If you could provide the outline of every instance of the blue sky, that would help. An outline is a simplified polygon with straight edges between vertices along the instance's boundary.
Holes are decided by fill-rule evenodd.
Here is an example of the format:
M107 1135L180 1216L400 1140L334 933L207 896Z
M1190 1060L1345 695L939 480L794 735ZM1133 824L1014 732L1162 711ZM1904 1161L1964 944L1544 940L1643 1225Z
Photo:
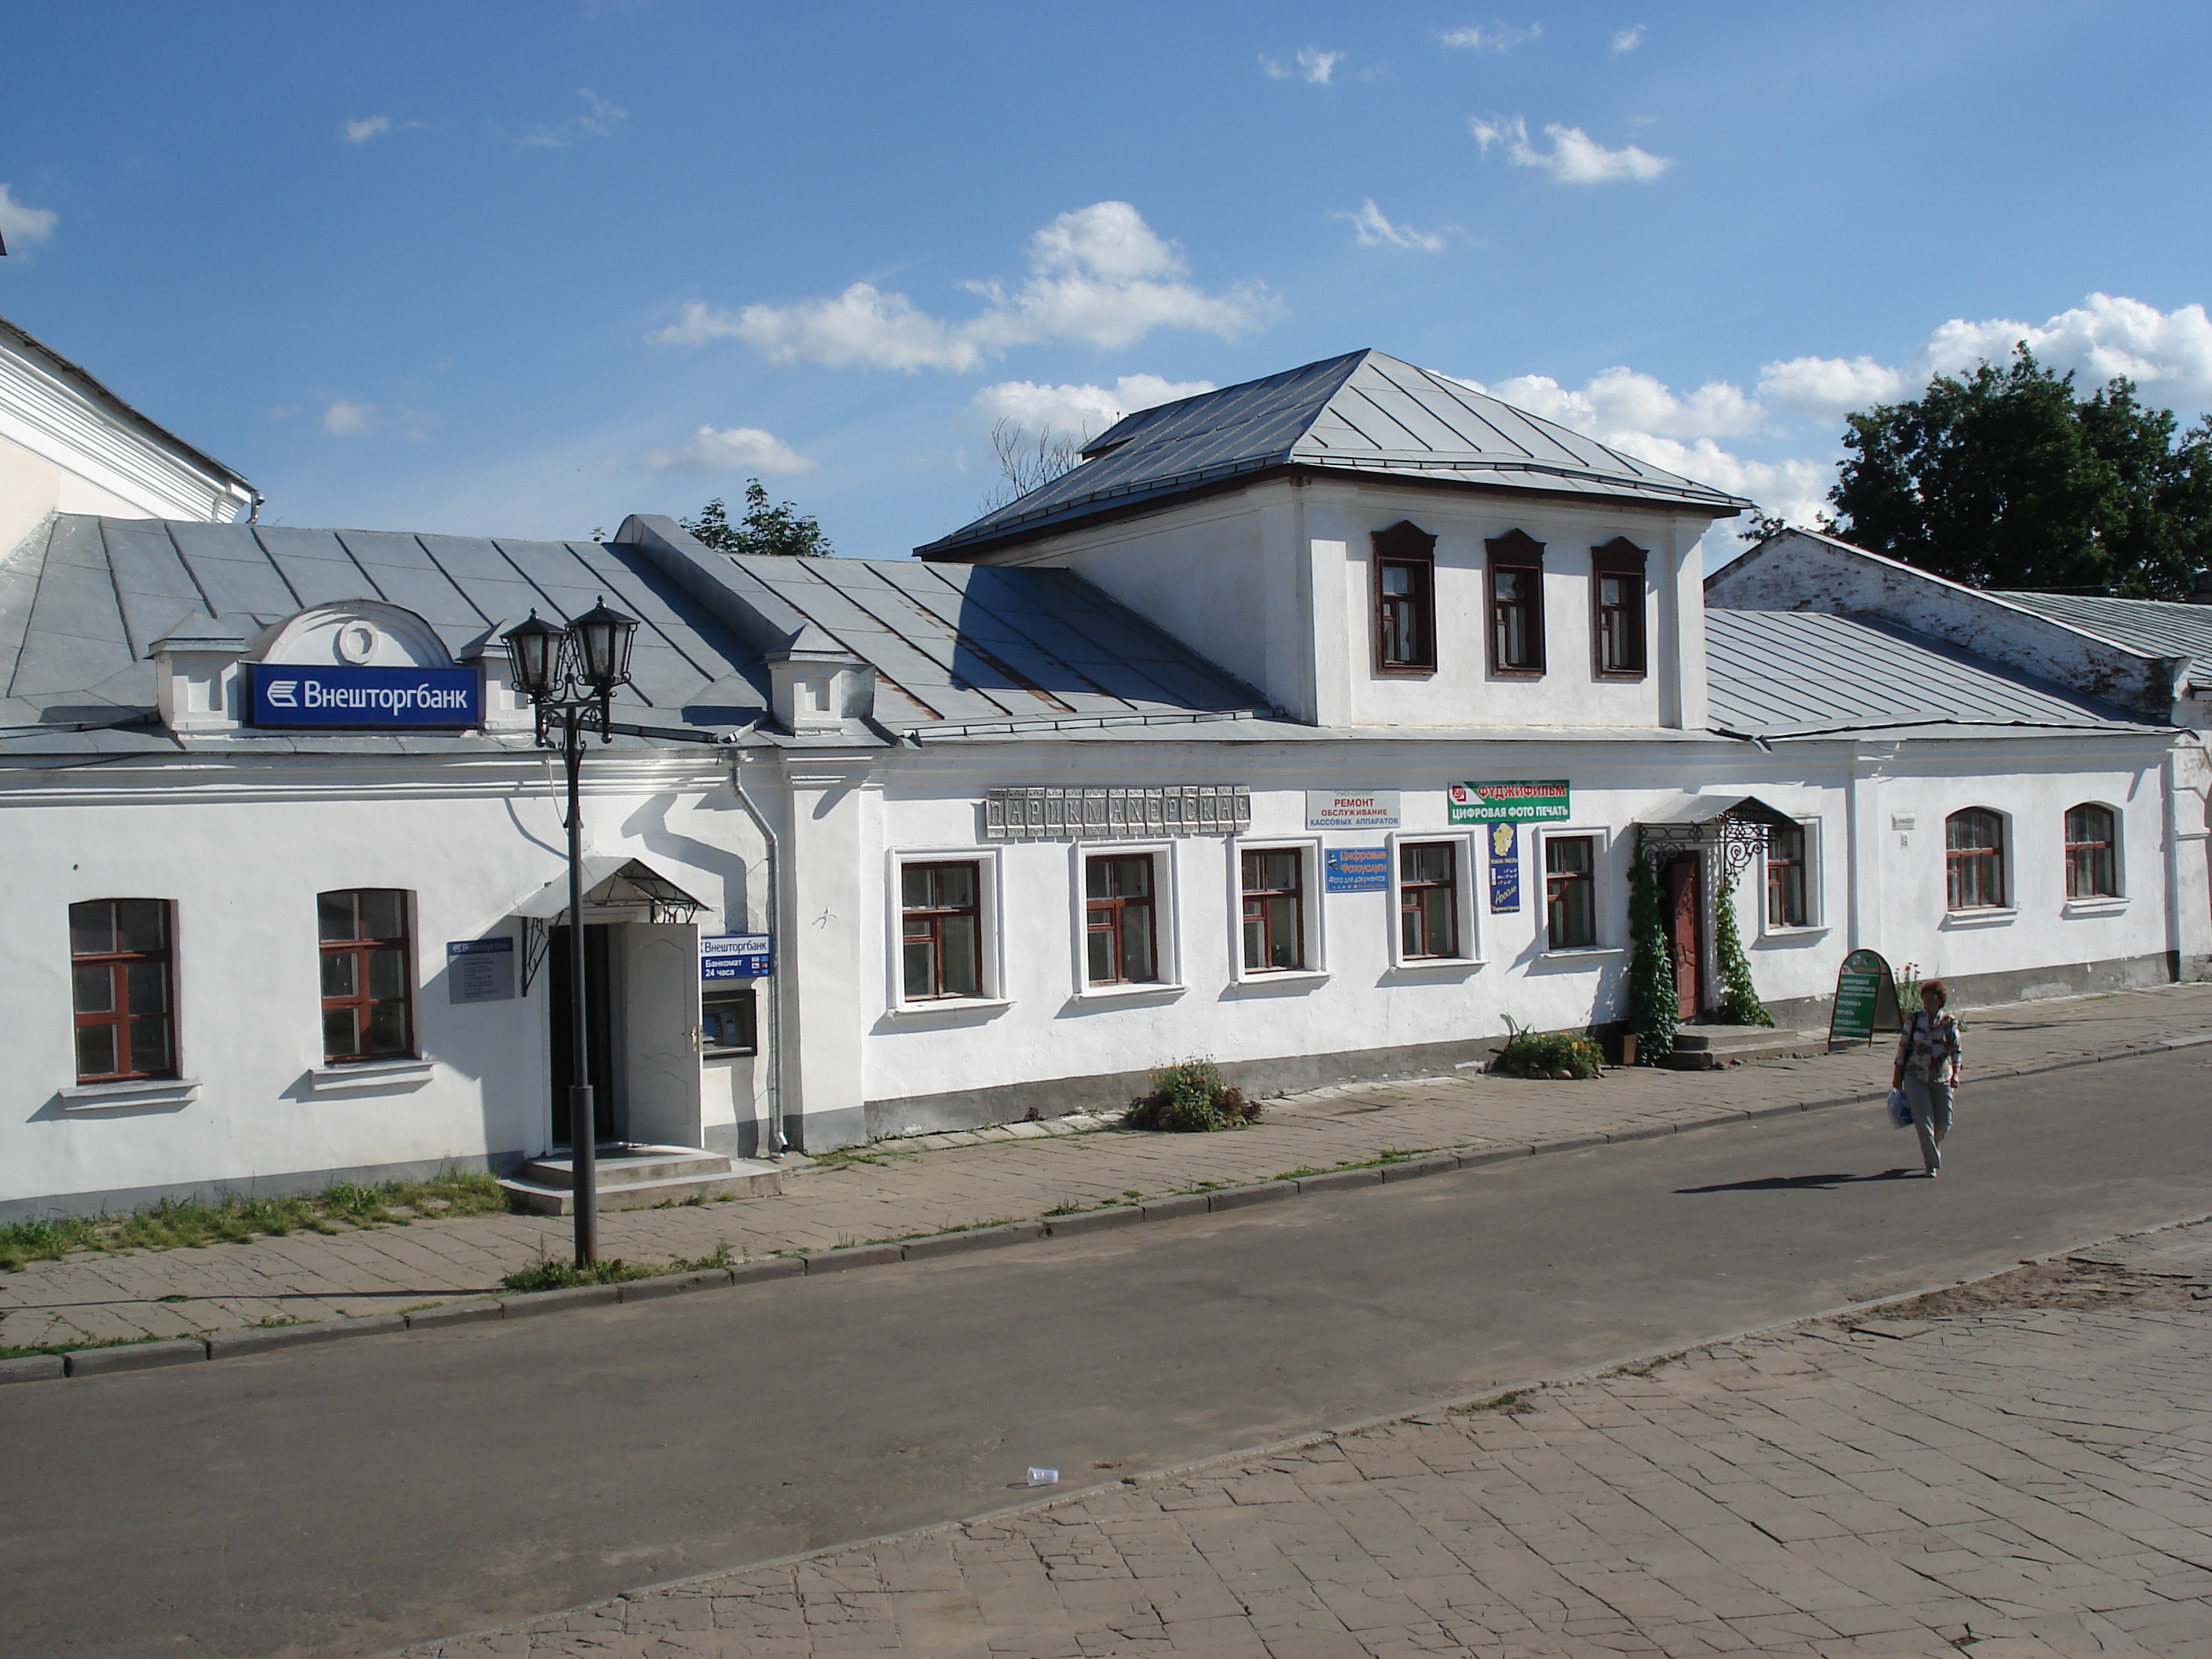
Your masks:
M1102 425L1115 409L1376 346L1802 518L1831 482L1842 412L2027 336L2088 380L2128 370L2151 399L2192 414L2212 404L2203 80L2212 57L2212 9L2179 5L1264 6L1231 3L171 5L0 0L11 73L0 112L0 312L256 483L284 523L580 537L633 511L690 512L755 473L818 516L842 553L892 557L972 518L994 483L988 436L995 418Z

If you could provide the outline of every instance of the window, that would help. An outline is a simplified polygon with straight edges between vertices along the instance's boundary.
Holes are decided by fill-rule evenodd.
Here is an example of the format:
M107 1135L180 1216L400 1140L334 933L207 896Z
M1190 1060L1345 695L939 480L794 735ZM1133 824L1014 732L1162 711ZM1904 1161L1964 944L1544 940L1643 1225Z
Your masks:
M328 1063L353 1062L412 1055L411 970L407 917L409 895L401 890L349 890L318 895L325 1055Z
M2108 807L2084 804L2069 810L2064 817L2067 898L2070 899L2118 896L2116 816Z
M1547 836L1544 843L1548 947L1553 951L1594 947L1598 943L1595 895L1597 837L1590 836Z
M1091 985L1153 982L1159 979L1157 927L1154 860L1150 854L1089 857L1085 863L1085 926L1086 979Z
M732 991L709 991L702 995L702 1048L708 1057L745 1056L757 1054L757 1000L753 988Z
M1545 667L1542 545L1516 529L1498 538L1486 540L1491 622L1490 636L1490 669L1496 675L1541 675Z
M1304 917L1304 852L1298 848L1244 851L1241 855L1243 950L1244 969L1249 973L1304 969L1307 966Z
M112 899L77 903L69 906L78 1082L82 1083L177 1075L173 1012L170 904L158 899Z
M1595 671L1600 678L1637 678L1647 672L1644 629L1646 550L1619 537L1613 541L1593 550L1592 596Z
M1803 927L1810 924L1807 884L1807 836L1803 826L1770 829L1765 854L1766 883L1766 924L1769 928Z
M980 866L974 861L904 864L901 872L903 994L909 1002L982 994L981 959Z
M1947 821L1947 906L1951 911L2004 908L2006 902L2002 820L1996 813L1983 809L1968 809L1951 815Z
M1458 940L1458 845L1453 842L1401 844L1399 850L1399 878L1401 952L1403 959L1453 957L1461 955Z
M1373 535L1377 671L1383 673L1419 673L1432 672L1436 666L1433 591L1435 538L1406 520Z

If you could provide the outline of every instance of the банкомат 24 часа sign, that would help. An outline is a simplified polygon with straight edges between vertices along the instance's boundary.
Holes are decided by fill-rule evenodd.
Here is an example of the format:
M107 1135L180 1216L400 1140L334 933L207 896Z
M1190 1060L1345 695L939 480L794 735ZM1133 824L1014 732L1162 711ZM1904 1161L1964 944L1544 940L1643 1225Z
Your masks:
M252 670L252 723L257 726L345 728L464 728L481 726L483 716L482 675L477 669L428 669L258 663Z

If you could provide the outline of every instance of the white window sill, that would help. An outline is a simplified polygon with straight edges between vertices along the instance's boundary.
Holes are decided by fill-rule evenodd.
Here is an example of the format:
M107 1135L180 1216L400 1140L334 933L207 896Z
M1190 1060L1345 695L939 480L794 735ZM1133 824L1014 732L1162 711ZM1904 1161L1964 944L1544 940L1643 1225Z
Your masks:
M1485 965L1485 958L1458 957L1429 957L1393 961L1390 971L1401 974L1443 974L1471 972Z
M1239 973L1232 981L1233 988L1267 988L1281 985L1310 987L1325 981L1331 976L1326 969L1296 969L1255 970Z
M2130 901L2126 896L2104 896L2100 897L2075 899L2065 902L2063 910L2063 916L2089 918L2108 916L2122 914L2129 908Z
M915 1018L951 1013L995 1012L1007 1009L1013 1006L1011 999L971 998L955 997L896 1004L886 1012L893 1018Z
M416 1089L433 1080L435 1062L423 1059L408 1058L387 1060L316 1066L309 1071L310 1091L316 1094L335 1094L382 1088Z
M1816 939L1826 935L1832 931L1827 924L1806 924L1789 927L1769 927L1759 935L1762 941L1791 942Z
M1087 1002L1115 1002L1158 997L1179 996L1187 991L1188 987L1181 982L1157 981L1134 981L1085 987L1075 994L1078 1000Z
M77 1112L135 1108L177 1107L191 1104L198 1099L202 1085L198 1079L139 1079L70 1085L58 1091L63 1111Z
M2008 926L2017 919L2018 908L2008 906L1947 911L1942 926L1947 928Z
M1541 953L1541 959L1549 962L1577 962L1587 959L1625 957L1627 953L1625 947L1595 945L1547 949Z

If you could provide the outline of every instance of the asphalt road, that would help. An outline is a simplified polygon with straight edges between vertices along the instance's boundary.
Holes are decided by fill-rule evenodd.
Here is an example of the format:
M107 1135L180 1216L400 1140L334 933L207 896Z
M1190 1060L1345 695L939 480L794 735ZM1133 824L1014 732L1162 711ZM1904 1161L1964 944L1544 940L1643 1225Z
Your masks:
M2212 1211L2212 1055L2200 1048L1969 1088L1941 1181L1880 1176L1917 1156L1873 1105L1659 1139L1071 1241L453 1332L385 1337L279 1356L0 1390L0 1655L368 1654L650 1583L1018 1502L1024 1468L1045 1464L1081 1485L1443 1397L1452 1397L1996 1268L2071 1241Z

